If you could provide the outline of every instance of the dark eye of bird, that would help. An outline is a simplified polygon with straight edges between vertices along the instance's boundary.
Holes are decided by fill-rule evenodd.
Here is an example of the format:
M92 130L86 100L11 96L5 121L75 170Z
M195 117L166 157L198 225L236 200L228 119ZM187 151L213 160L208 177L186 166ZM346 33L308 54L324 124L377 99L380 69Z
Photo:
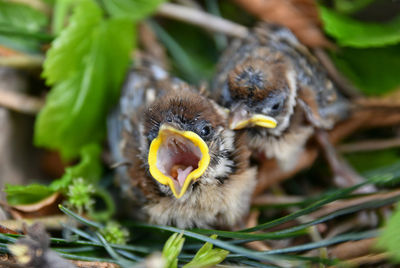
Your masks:
M201 129L200 134L202 137L206 137L210 135L211 131L211 127L207 125L205 126Z
M280 109L281 105L281 102L277 102L279 103L275 103L272 107L272 110L276 111Z

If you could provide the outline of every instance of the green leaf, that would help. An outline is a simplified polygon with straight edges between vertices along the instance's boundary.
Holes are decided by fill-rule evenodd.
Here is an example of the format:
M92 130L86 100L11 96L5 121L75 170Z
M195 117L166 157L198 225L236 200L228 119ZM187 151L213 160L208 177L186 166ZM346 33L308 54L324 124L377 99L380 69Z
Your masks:
M355 12L364 8L376 0L335 0L334 3L335 9L341 13L343 13L350 14Z
M185 240L183 237L183 233L177 234L179 233L174 233L167 241L164 246L162 253L162 255L165 260L165 268L177 268L178 258L178 256L182 249Z
M29 31L37 31L41 30L45 26L46 26L48 21L47 17L42 13L28 6L22 4L7 2L3 0L0 0L0 24L4 24L21 29Z
M64 175L60 179L56 180L51 183L50 188L55 191L66 191L71 184L74 179L80 178L84 178L87 183L95 184L101 176L102 172L102 167L100 159L101 150L101 146L98 144L91 144L84 147L83 148L80 154L80 161L77 165L70 167L66 168Z
M54 42L52 47L49 51L44 66L44 75L47 79L47 83L54 86L48 96L45 107L41 111L37 119L35 127L35 145L43 146L60 151L63 157L68 158L76 156L80 151L82 147L91 142L99 142L105 134L105 118L109 108L118 97L121 84L129 63L129 55L134 43L134 33L133 24L128 19L102 19L100 8L92 1L87 0L79 2L75 9L69 25Z
M67 15L70 11L73 5L76 4L77 0L55 0L55 4L53 8L52 21L52 32L57 35L61 32L64 26Z
M211 243L207 242L202 246L196 254L195 256L190 262L183 266L185 268L206 267L214 266L214 265L218 264L224 260L230 252L222 249L213 249L213 245ZM216 234L211 236L212 240L217 238Z
M385 226L382 233L380 235L378 240L377 247L384 250L388 252L395 263L400 263L400 253L399 249L400 239L400 208L397 204L397 209L388 221Z
M397 44L400 40L400 15L389 22L385 23L379 23L363 22L355 20L347 16L338 13L325 7L321 6L319 8L325 31L337 40L338 44L345 46L360 47L358 48L369 47L376 47Z
M112 16L119 17L124 17L129 18L135 21L139 21L153 13L160 4L167 0L102 0L103 4L105 8Z
M70 19L68 27L53 41L52 46L48 51L46 56L46 60L43 67L44 68L43 75L46 79L47 84L54 85L55 83L64 81L76 72L80 70L80 66L88 61L89 56L88 53L94 41L92 36L97 27L100 23L102 18L102 13L100 8L92 1L81 1L80 4L75 7L74 12Z
M32 204L38 202L54 193L54 192L50 187L43 185L37 184L33 184L25 186L21 185L8 185L7 183L5 190L7 196L7 200L8 204L13 205L17 205Z
M341 72L342 72L367 95L381 95L397 88L400 86L400 77L399 73L400 67L400 45L378 48L359 49L353 48L344 48L331 55L333 60Z
M23 4L13 3L0 0L0 44L18 50L26 52L38 52L41 38L39 34L48 23L48 19L46 15Z

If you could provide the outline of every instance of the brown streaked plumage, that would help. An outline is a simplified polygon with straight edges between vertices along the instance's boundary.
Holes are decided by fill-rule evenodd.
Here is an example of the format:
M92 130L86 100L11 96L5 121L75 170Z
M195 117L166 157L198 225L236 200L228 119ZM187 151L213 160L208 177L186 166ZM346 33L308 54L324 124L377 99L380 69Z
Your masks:
M347 116L349 105L338 92L315 57L302 45L298 41L288 29L275 25L264 23L256 27L246 38L235 40L228 48L221 58L215 79L212 85L213 94L218 103L230 110L230 126L234 129L245 128L249 145L253 150L262 152L267 158L273 158L277 159L281 167L287 170L292 168L297 163L297 159L309 138L313 135L315 128L326 129L332 128L335 123ZM276 124L265 124L261 127L257 120L275 121ZM254 119L256 114L261 119Z
M141 70L131 70L118 106L109 119L109 141L113 157L116 162L123 162L128 164L118 168L118 175L123 192L140 205L141 214L149 221L153 223L168 225L174 225L182 228L201 227L231 228L239 224L248 211L251 197L255 184L255 170L249 167L249 152L241 134L235 136L234 132L226 127L227 115L225 111L212 101L201 95L192 87L178 79L169 77L167 73L156 65L149 63L141 63ZM161 128L166 125L180 131L189 131L199 136L205 143L209 151L210 161L204 173L192 182L180 198L175 197L170 186L162 184L152 176L149 170L149 149L153 142L160 137ZM180 151L180 143L175 143L172 150L168 147L170 143L159 146L175 157L190 150L188 158L192 157L189 146ZM169 158L159 153L157 157ZM170 172L170 177L174 177L173 173L172 168ZM163 163L157 166L161 171ZM174 154L177 149L179 154Z

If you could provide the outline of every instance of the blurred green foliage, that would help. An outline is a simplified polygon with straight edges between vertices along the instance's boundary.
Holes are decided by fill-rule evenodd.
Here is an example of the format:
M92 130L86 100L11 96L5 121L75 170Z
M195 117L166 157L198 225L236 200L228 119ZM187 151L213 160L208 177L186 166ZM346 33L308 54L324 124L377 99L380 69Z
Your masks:
M390 149L386 150L381 150L369 152L362 152L354 153L350 154L346 157L354 168L359 172L363 172L394 164L400 160L400 155L398 149Z
M349 14L353 13L367 6L375 1L376 0L335 0L334 2L334 6L336 10L340 12L340 13Z
M400 263L400 253L399 249L400 241L400 208L398 203L396 210L387 223L380 236L378 240L377 246L378 248L387 252L392 260L397 263Z
M193 26L171 21L167 23L162 27L154 22L150 23L163 44L167 49L172 59L173 72L177 75L192 83L198 84L207 81L211 79L215 71L215 66L218 59L218 51L215 43L211 36L203 30Z
M338 68L358 87L367 95L382 95L390 91L397 89L400 85L400 76L397 74L400 67L400 46L395 44L400 43L400 15L387 22L368 22L357 20L340 12L347 4L347 12L353 12L361 10L375 1L356 1L356 3L343 0L336 2L336 11L323 6L319 6L320 11L325 31L334 38L340 47L336 50L331 52L331 56Z
M49 40L49 36L45 34L44 29L48 23L48 19L46 15L25 5L16 3L8 2L4 0L0 0L0 44L10 48L24 52L33 53L37 53L40 45L43 40Z
M323 22L325 31L331 36L335 38L338 44L342 46L347 46L363 48L370 47L379 47L387 45L391 45L399 43L400 39L400 15L389 22L381 23L363 22L353 19L349 16L343 15L330 9L320 6L320 12L321 18Z
M399 88L400 84L400 77L399 73L400 67L400 45L395 45L376 48L367 48L363 49L346 47L338 49L335 53L331 53L333 61L342 73L343 73L357 86L367 95L382 95L386 93Z

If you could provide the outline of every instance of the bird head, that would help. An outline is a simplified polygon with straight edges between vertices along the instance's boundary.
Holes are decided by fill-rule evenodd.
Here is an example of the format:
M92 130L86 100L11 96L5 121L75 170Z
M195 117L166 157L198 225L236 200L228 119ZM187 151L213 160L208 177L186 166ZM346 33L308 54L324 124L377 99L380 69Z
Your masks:
M221 138L220 134L224 127L225 121L221 113L215 109L215 104L204 97L194 93L183 92L180 95L174 94L170 96L165 96L156 101L145 111L143 120L144 124L144 128L143 133L146 140L146 150L147 160L146 164L152 177L160 184L160 190L167 194L171 193L177 198L181 198L192 184L203 178L209 169L219 161L216 159L221 148L219 143Z
M250 57L239 63L228 73L228 94L230 101L226 103L230 111L229 122L230 129L235 129L252 128L256 127L265 129L271 132L275 132L283 131L288 125L295 104L296 88L296 81L295 74L291 65L282 55L278 54L270 57L260 58Z

